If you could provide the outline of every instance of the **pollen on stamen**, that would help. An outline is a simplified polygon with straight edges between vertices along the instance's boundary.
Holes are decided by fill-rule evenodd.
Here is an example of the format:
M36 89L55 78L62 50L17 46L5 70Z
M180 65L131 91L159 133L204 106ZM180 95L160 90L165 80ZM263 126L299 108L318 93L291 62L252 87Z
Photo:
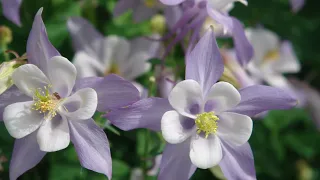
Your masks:
M32 110L38 111L40 113L45 115L45 118L50 119L51 119L57 115L56 111L61 101L58 97L57 99L57 93L50 94L49 87L51 86L45 86L44 89L39 88L33 91L33 99L34 103L32 106Z
M267 62L274 61L280 58L280 54L278 50L271 50L267 52L263 58L263 62L265 63Z
M202 132L206 133L205 134L205 138L207 138L210 134L214 134L217 132L218 126L217 122L219 119L215 114L214 112L206 112L204 113L198 114L196 119L195 122L195 123L197 127L197 132L198 134Z

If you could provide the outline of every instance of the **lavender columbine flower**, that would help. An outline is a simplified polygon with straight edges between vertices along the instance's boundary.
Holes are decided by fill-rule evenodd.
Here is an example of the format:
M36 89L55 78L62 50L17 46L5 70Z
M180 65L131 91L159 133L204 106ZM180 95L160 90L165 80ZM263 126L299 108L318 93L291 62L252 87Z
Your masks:
M298 60L292 48L291 43L287 41L281 42L278 36L274 33L268 30L262 28L254 29L248 28L246 31L246 35L253 46L255 55L251 61L248 65L247 68L258 85L265 81L272 86L284 89L291 91L293 88L287 80L281 73L295 73L300 71L300 65Z
M22 0L0 0L1 4L2 2L3 15L8 19L18 26L21 26L20 13L20 5L21 7Z
M108 140L102 129L97 126L91 117L97 109L99 111L107 111L113 108L118 108L131 104L139 99L139 94L135 87L130 83L115 75L110 75L104 78L88 78L76 80L77 69L55 49L49 41L44 24L41 17L42 9L36 14L28 40L27 46L28 64L21 66L13 73L12 78L15 85L3 93L0 97L0 114L10 134L17 139L14 146L10 167L10 179L14 180L24 173L38 164L47 152L56 151L67 147L70 141L74 144L77 153L82 166L88 169L104 174L110 178L112 171L111 158Z
M225 69L222 77L226 80L225 81L229 82L235 86L235 87L239 88L243 88L254 85L255 83L251 77L246 71L239 63L239 62L236 57L235 50L233 49L222 49L221 52L223 58ZM237 85L237 86L234 85L234 83ZM236 81L233 83L231 82Z
M292 11L295 13L296 13L302 9L305 4L305 0L289 0L291 7Z
M186 80L181 82L176 85L169 96L169 100L150 98L138 102L129 107L111 111L107 116L113 124L124 130L129 130L137 128L148 128L154 130L162 130L165 139L169 142L164 150L158 179L162 180L173 179L185 180L189 178L195 171L197 167L206 168L219 164L224 174L227 179L255 179L255 173L253 157L250 146L247 141L251 133L252 126L252 122L250 117L265 111L273 109L287 109L292 107L296 104L296 100L281 90L266 86L251 86L242 89L238 92L233 86L225 82L221 82L215 83L221 76L223 72L223 62L218 48L215 39L213 31L209 30L187 57L186 64Z
M132 81L137 77L150 70L151 64L146 61L151 58L156 57L160 47L160 42L152 41L145 38L137 38L130 41L117 36L109 36L105 38L97 31L94 28L89 22L82 18L78 17L73 17L68 20L68 29L71 34L75 50L77 51L74 58L74 64L78 70L79 76L77 77L87 77L104 76L112 73L120 75L124 78ZM143 87L137 83L133 82L141 92Z
M129 10L131 9L133 12L133 17L134 21L139 22L143 21L148 19L160 11L164 6L157 0L118 0L113 13L115 17L117 17Z
M245 36L243 26L240 21L235 18L228 15L228 11L232 8L233 4L236 0L192 0L183 3L184 11L180 18L172 28L171 32L168 36L174 33L178 33L175 39L167 48L167 53L176 43L180 41L186 36L189 31L193 31L192 37L191 37L188 50L191 50L199 37L202 29L203 25L206 25L206 20L208 16L212 18L212 22L210 22L210 27L212 24L215 28L215 31L220 31L217 35L225 37L226 36L232 37L234 41L236 52L237 57L242 65L246 65L253 55L253 49ZM164 4L171 5L179 4L184 1L178 0L161 0ZM247 4L247 1L241 0L242 3Z

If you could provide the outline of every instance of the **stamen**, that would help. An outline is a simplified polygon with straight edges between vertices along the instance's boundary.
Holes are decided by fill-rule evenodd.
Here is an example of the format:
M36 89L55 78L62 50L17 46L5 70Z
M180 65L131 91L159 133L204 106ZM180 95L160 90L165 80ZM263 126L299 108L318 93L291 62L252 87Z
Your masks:
M280 55L278 50L271 50L267 52L263 58L263 62L265 63L267 62L274 61L280 58Z
M50 93L50 89L49 91L50 86L45 86L44 89L39 88L35 90L34 91L33 99L34 103L32 107L32 110L35 110L39 112L40 113L45 114L45 119L51 119L57 115L57 112L56 112L60 105L62 101L58 93Z
M107 75L112 74L116 74L120 76L121 76L121 73L119 68L118 65L117 65L113 63L110 68L110 69L107 70L104 75L106 76Z
M209 134L216 134L218 126L217 122L219 119L215 114L214 112L207 112L199 114L198 114L196 119L195 122L195 123L197 127L197 132L198 134L202 132L206 133L205 134L205 138L207 138Z

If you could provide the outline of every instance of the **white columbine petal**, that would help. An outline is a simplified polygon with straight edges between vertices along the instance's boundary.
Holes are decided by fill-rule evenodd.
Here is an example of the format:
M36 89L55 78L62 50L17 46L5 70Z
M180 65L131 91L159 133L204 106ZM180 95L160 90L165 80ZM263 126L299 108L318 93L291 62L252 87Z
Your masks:
M143 74L147 72L151 69L151 64L147 62L150 56L145 52L139 52L134 54L125 62L116 62L119 63L126 63L126 65L124 64L118 64L121 74L125 79L132 80Z
M198 168L205 169L210 168L216 165L221 161L222 157L222 152L220 139L216 136L212 135L207 138L202 137L197 134L193 135L195 136L192 136L190 147L190 158L193 164L197 166Z
M249 63L253 63L255 66L260 67L264 63L265 57L266 56L268 52L273 51L278 49L280 44L279 37L274 33L268 30L260 28L255 29L249 28L245 30L245 33L249 41L252 45L254 49L254 56L251 62Z
M4 110L3 116L3 120L8 131L11 136L15 138L22 138L28 135L36 130L41 124L43 120L43 116L36 111L34 111L30 108L32 108L33 101L29 101L27 102L21 102L12 104L7 106Z
M95 90L90 88L83 88L85 89L81 89L66 99L60 107L59 112L61 115L65 116L70 120L86 120L92 117L94 114L96 110L98 101L97 96L97 94Z
M180 143L184 141L188 138L189 138L192 133L196 131L195 130L194 128L188 129L185 128L182 123L183 123L186 117L182 116L176 111L167 111L162 117L161 123L161 127L163 138L168 142L172 144L175 144Z
M248 5L248 4L247 0L208 0L208 3L210 7L216 10L223 10L227 7L234 2L238 1L244 4L244 5Z
M51 58L48 62L48 77L50 80L52 87L53 92L57 92L61 97L68 97L71 92L75 83L77 72L77 71L74 65L67 59L61 56L56 56Z
M35 90L39 88L42 88L47 85L50 84L48 79L45 75L37 66L31 64L27 64L21 66L16 69L12 75L12 79L14 83L19 89L20 91L29 96L32 97Z
M252 119L248 116L230 112L225 112L219 115L220 119L218 123L218 130L217 135L223 140L232 145L238 146L242 145L248 141L250 137L252 132L253 124Z
M128 59L130 51L130 41L129 43L126 39L116 36L109 36L105 38L104 43L106 49L105 50L103 56L102 54L103 59L100 61L105 64L106 68L109 69L112 64L113 63L118 64L125 65L125 67L129 67L127 61L128 63Z
M69 145L70 141L69 129L68 125L67 120L65 117L57 115L53 119L44 121L42 125L40 127L37 134L37 141L41 150L47 152L52 152L60 150L65 148Z
M90 77L94 77L99 76L99 75L104 73L107 70L102 63L93 57L92 57L84 51L79 51L81 52L77 52L74 57L73 63L77 70L77 74L78 78Z
M200 86L199 83L193 80L185 80L183 81L178 83L172 90L170 94L168 99L172 107L182 115L195 119L195 116L191 114L190 109L194 104L198 104L202 106L203 106L203 102L202 91Z
M277 87L278 88L287 90L294 89L292 86L286 78L286 77L280 74L271 73L268 73L264 74L264 80L270 85L274 87Z
M213 111L214 110L215 112L219 112L223 111L228 110L240 103L241 98L240 94L236 88L232 85L230 83L224 82L218 82L212 86L206 98L207 102L208 100L212 100L214 103Z

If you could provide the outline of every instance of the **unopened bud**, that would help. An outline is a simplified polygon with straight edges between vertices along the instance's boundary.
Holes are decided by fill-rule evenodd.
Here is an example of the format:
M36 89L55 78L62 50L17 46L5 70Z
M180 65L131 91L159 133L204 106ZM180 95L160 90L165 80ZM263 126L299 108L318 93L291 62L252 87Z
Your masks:
M313 176L313 172L311 168L305 160L298 160L296 164L296 166L298 170L299 174L298 179L301 180L310 180L314 178Z
M12 33L11 29L6 26L0 26L0 44L7 44L11 43L12 39Z
M226 180L226 177L224 176L222 171L220 167L218 165L216 166L215 166L209 169L214 176L218 179L222 180Z
M14 60L12 61L4 62L1 64L0 65L0 94L2 94L2 93L13 85L13 81L12 81L11 77L15 69L22 65L21 61Z
M154 16L153 16L151 20L151 28L153 32L154 33L163 34L165 31L166 25L166 21L164 16L159 14L158 14Z

